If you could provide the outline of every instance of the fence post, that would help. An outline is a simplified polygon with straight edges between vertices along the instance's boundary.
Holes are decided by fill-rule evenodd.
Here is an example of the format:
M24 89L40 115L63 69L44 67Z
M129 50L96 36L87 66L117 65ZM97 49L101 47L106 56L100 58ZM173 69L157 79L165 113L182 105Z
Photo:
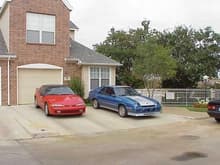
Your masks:
M186 108L188 106L187 93L187 87L186 90Z

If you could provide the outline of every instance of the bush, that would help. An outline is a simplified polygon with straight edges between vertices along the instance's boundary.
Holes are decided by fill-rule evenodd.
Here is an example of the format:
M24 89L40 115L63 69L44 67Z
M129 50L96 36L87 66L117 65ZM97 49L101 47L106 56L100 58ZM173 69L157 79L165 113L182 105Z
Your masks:
M194 103L193 106L195 108L207 108L208 104L207 106L207 103L202 103L196 102L198 103Z
M69 83L70 88L75 92L73 93L75 93L83 98L84 98L84 85L80 78L76 78L78 77L74 78L71 78L70 82Z

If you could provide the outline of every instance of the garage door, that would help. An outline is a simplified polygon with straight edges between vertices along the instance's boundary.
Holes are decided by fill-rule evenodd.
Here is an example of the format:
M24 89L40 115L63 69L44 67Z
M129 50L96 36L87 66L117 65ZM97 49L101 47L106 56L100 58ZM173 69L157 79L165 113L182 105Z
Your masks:
M62 70L60 69L29 69L19 68L18 71L18 104L29 104L34 102L33 96L36 89L37 88L44 84L61 84L62 82Z

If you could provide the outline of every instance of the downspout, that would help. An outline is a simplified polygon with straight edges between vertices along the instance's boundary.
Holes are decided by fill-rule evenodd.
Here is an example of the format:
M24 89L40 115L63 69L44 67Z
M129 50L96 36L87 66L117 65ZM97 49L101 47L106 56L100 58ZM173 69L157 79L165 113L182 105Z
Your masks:
M10 106L10 55L8 58L8 67L7 65L8 69L7 67L8 71L8 106Z

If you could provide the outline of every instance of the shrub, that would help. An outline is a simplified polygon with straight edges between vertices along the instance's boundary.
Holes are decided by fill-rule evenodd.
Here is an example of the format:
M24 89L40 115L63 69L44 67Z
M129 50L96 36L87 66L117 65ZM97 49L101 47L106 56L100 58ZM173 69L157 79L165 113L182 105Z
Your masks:
M80 78L76 77L75 78L71 78L70 82L69 83L70 88L75 92L73 93L75 93L83 98L84 98L84 85Z
M194 103L193 106L195 108L207 108L208 104L207 106L207 103L202 103L196 102L198 103Z

